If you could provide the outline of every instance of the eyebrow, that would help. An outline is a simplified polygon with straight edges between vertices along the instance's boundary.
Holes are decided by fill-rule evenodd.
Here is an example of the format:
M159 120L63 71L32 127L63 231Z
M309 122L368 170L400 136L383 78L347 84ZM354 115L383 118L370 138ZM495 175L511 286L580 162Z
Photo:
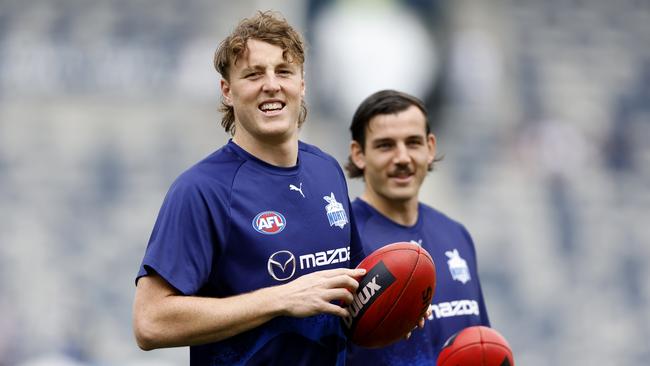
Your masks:
M240 71L243 73L247 73L247 72L263 70L265 69L265 67L261 65L254 65L246 67ZM295 64L288 62L285 61L280 63L274 66L276 67L273 68L285 68Z
M382 143L387 143L392 142L395 140L392 138L378 138L370 141L370 143L374 145Z
M395 141L395 138L389 137L381 137L372 140L369 142L373 143L390 142ZM425 137L421 135L409 135L411 136L407 136L403 139L408 140L418 140L422 141L425 140Z
M421 135L411 135L406 137L406 140L426 140L426 137Z

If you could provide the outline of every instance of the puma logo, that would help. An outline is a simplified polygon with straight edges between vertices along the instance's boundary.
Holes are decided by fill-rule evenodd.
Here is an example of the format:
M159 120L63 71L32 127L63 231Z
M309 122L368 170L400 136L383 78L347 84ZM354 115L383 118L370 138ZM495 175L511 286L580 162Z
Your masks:
M305 198L305 196L303 192L302 191L302 181L300 184L300 187L296 187L295 185L291 184L289 186L290 191L295 191L299 192L302 197Z

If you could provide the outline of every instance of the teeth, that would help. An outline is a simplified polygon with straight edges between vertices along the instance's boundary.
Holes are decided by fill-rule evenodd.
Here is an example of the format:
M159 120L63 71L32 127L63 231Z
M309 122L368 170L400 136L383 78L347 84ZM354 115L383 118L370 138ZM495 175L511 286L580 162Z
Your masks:
M260 107L260 109L264 111L273 110L278 110L282 108L282 104L279 102L274 102L270 103L263 103Z

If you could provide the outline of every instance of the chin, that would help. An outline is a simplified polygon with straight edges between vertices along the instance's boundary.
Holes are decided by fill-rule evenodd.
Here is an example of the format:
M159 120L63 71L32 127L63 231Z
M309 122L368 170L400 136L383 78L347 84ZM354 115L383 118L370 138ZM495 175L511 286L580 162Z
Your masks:
M268 121L264 122L260 125L263 133L271 135L283 135L293 133L297 128L297 122L292 122L283 119L283 120Z
M296 135L297 129L282 128L280 129L266 129L262 131L262 136L270 141L282 142L291 138Z
M393 192L388 192L387 197L392 200L397 201L408 201L417 198L417 193L416 193L409 191L408 192L402 191L391 191Z

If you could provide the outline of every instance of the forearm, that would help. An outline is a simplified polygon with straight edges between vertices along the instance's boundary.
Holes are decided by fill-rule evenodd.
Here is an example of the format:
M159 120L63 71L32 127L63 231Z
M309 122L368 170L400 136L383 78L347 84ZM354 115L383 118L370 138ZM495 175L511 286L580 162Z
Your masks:
M214 298L187 296L171 293L167 293L161 296L159 292L150 293L145 289L136 295L136 300L134 304L134 330L139 346L143 349L149 349L180 346L196 345L214 342L233 336L258 326L281 314L281 305L273 297L274 288L268 288L241 295L225 298Z
M296 317L305 317L323 313L344 317L348 315L347 309L336 304L352 302L352 294L359 285L355 278L365 274L364 269L354 269L340 268L310 273L286 284L265 288L245 294L224 298L210 298L181 295L159 276L153 275L140 278L136 291L133 315L134 329L138 345L143 349L195 345L219 341L259 326L280 315Z

